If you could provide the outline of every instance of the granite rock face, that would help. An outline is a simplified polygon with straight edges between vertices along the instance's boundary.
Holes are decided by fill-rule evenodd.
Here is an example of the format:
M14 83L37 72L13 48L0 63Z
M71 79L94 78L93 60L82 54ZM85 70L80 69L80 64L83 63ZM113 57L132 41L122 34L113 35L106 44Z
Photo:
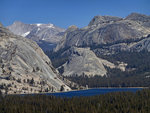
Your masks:
M70 90L70 89L60 78L59 80L59 75L56 70L55 70L51 64L51 62L41 49L34 41L15 35L10 32L5 28L1 26L0 27L0 84L3 92L11 94L14 93L30 93L49 92L60 91L60 90L62 86L64 90Z
M111 16L95 16L90 22L88 26L97 25L98 24L109 23L118 21L122 20L122 18Z
M107 71L106 67L110 67L108 68L112 69L116 68L122 70L120 71L125 71L127 64L126 64L122 62L118 62L118 63L116 66L115 64L110 62L105 59L104 59L97 57L95 53L89 48L83 48L75 47L71 47L71 48L65 51L61 54L62 56L65 55L69 56L68 60L62 65L57 69L62 71L62 75L67 76L76 76L87 75L88 77L92 77L96 75L101 76L107 75Z
M132 13L134 14L131 14L125 18L121 18L108 16L95 16L89 24L88 26L80 29L67 30L63 38L57 46L55 50L56 51L60 50L60 49L74 46L79 47L91 47L91 46L116 43L120 41L136 39L140 39L142 37L146 37L149 33L150 35L150 28L149 24L150 20L150 16L149 16L138 14Z
M149 36L142 40L132 45L129 49L131 51L135 51L139 52L145 50L149 52L150 52L150 34Z
M65 52L64 54L68 54L69 56L69 58L67 62L60 67L61 69L63 66L63 70L64 68L62 75L67 76L72 76L77 75L79 76L84 74L88 76L93 76L97 75L102 76L106 75L107 72L105 68L104 69L104 65L112 68L115 68L115 65L103 59L98 58L95 54L95 53L90 50L90 48L81 48L73 47L68 50L66 51Z
M114 44L108 45L106 45L101 48L98 47L92 50L95 54L96 52L96 55L100 54L105 55L111 55L116 53L125 51L128 52L140 52L144 50L148 51L149 53L150 51L150 35L146 36L148 37L142 37L141 39L129 41L126 41Z
M142 26L149 27L150 27L150 16L145 15L136 13L132 13L125 18L126 20L130 20L138 22L139 23L144 25Z

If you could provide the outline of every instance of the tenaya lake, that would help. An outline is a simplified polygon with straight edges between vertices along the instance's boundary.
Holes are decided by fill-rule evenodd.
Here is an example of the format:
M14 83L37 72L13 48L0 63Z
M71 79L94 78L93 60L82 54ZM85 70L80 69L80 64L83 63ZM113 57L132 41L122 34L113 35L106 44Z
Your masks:
M141 90L144 88L94 88L92 89L82 90L72 91L64 92L50 93L46 93L46 95L50 95L64 97L70 97L79 96L77 97L82 96L93 96L103 94L114 92L134 92L134 93L139 90Z

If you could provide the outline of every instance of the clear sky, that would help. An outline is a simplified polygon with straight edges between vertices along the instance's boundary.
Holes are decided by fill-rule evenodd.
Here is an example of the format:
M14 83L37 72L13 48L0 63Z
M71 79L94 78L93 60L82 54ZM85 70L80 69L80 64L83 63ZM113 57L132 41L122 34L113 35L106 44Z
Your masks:
M124 17L131 13L132 12L136 12L144 14L150 15L150 0L0 0L0 22L5 26L12 24L15 21L21 21L25 23L52 23L59 27L66 28L71 25L75 25L79 27L83 27L88 25L89 22L94 16L99 15L108 15L115 16Z

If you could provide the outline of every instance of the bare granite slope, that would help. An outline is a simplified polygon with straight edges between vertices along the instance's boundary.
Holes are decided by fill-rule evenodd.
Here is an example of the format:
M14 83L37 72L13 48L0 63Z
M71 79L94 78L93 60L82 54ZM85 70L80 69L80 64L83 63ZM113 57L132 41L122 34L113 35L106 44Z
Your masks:
M63 90L70 90L70 89L63 81L59 79L58 74L53 67L52 68L51 62L41 49L34 41L24 38L23 37L14 35L1 25L0 28L0 87L2 90L2 92L9 93L31 93L48 92L61 91L63 86Z
M60 49L74 46L79 47L89 47L97 45L107 44L114 43L121 41L135 39L140 39L141 37L145 37L150 34L150 16L134 13L131 14L125 18L121 18L109 16L95 16L91 21L88 26L85 27L80 29L76 27L77 28L69 30L71 29L66 30L64 37L57 46L55 50L56 51L60 50Z
M107 69L106 71L105 66L109 67L110 68L118 68L122 70L123 72L125 68L125 66L122 66L122 68L119 64L118 66L104 59L98 58L93 51L90 50L90 48L81 48L73 47L63 53L64 54L68 54L69 56L69 58L67 62L61 66L60 65L59 70L61 69L63 71L62 75L67 76L80 76L84 74L90 77L93 76L97 75L99 76L103 76L107 74Z

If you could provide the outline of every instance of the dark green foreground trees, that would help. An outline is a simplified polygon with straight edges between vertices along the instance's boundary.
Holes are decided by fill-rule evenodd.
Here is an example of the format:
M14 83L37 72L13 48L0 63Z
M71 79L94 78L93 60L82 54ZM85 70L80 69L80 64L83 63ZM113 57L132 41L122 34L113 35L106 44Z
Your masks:
M126 92L122 92L110 93L103 95L88 97L82 97L64 98L56 97L52 96L40 95L14 96L10 96L0 97L0 113L150 113L150 89L145 89L141 91L139 91L136 93Z

